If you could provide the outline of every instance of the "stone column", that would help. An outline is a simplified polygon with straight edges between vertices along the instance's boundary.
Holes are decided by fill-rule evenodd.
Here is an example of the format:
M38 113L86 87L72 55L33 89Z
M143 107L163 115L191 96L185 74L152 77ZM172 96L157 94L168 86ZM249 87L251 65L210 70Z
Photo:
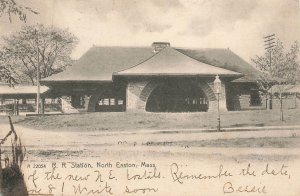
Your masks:
M126 90L126 111L133 112L145 112L147 98L149 97L142 96L142 92L143 90L149 82L149 81L144 80L146 81L132 81L128 82Z
M225 85L224 81L220 80L222 81L221 86L221 93L219 95L219 108L221 112L228 111L227 109L226 96L226 92ZM214 86L213 82L211 82L207 84L213 90L215 97L215 99L210 99L209 102L209 107L208 112L217 112L218 110L218 103L217 96L218 96L214 91Z

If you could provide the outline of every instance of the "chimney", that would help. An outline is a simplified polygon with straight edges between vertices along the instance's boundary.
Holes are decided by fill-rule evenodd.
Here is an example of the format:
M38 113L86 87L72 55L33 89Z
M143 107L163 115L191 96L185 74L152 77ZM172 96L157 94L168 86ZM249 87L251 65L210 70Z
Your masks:
M170 47L170 43L168 42L153 42L152 45L153 52L156 53L167 47Z

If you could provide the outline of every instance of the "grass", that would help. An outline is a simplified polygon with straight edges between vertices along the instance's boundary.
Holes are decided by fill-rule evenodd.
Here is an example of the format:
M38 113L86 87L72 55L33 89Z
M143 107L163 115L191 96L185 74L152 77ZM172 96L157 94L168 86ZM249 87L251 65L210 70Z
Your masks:
M92 131L116 131L158 129L183 129L206 128L215 128L217 124L217 113L207 113L203 112L195 113L130 113L122 112L118 113L114 112L112 113L91 113L68 115L35 116L25 117L14 117L13 119L14 123L27 127L43 130L53 130ZM225 112L221 113L221 127L228 127L259 126L259 127L275 125L300 125L299 121L300 117L300 110L294 109L284 110L285 121L279 121L279 111L275 110L269 111L265 110L249 111ZM4 117L0 117L0 122L8 122Z

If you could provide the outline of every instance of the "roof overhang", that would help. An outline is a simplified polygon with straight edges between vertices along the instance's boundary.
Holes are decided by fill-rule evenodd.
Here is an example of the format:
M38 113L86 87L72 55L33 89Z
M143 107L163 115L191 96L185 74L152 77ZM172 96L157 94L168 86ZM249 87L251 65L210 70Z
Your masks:
M201 78L214 77L217 75L224 78L226 77L231 78L239 78L245 76L242 74L197 74L193 73L189 74L171 73L162 73L158 74L154 73L140 74L127 74L117 73L113 75L113 78L118 77L199 77Z
M56 84L65 83L83 83L87 84L94 83L111 83L114 81L110 80L41 80L41 83L44 84L53 84L58 83Z

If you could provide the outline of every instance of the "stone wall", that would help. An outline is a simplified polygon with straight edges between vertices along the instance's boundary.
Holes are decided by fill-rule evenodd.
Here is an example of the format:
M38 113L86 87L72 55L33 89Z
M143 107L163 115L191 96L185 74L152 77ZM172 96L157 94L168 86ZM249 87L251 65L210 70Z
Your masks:
M160 83L160 81L156 80L138 80L134 81L129 81L127 86L126 93L126 101L127 99L126 106L126 111L133 112L144 112L146 111L146 107L147 101L149 97L152 92ZM214 93L213 88L213 82L201 81L202 82L198 82L197 86L199 86L203 91L207 98L209 103L209 107L208 112L215 112L218 110L218 106L217 95ZM220 94L219 95L219 103L220 111L227 111L226 100L226 93L225 84L226 83L222 82L222 89Z
M158 83L158 82L151 80L139 80L135 81L129 81L126 90L126 111L133 112L145 112L146 105L148 97L149 97L153 90L157 87Z

